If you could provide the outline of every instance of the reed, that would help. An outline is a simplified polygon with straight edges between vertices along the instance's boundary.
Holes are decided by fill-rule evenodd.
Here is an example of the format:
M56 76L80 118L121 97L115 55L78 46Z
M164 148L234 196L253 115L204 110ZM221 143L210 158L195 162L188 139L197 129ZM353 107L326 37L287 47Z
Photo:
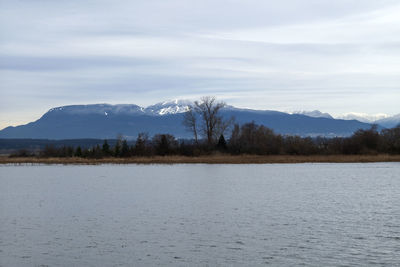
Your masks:
M86 165L109 164L251 164L286 163L356 163L379 162L400 162L400 155L390 155L386 154L370 155L317 155L305 156L283 155L260 156L256 155L238 155L238 156L223 154L216 154L216 155L192 157L180 156L165 156L143 157L115 158L106 158L96 159L75 157L61 158L20 157L13 158L7 157L0 157L0 164L71 164Z

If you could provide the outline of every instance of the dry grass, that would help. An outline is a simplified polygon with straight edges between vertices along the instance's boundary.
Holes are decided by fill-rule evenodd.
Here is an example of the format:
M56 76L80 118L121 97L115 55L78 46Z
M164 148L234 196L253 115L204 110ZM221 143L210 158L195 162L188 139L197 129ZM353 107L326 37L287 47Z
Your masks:
M382 154L378 155L331 155L325 156L321 155L305 156L277 155L268 156L246 155L233 156L231 155L219 155L192 157L178 156L167 156L163 157L159 156L153 157L112 158L95 159L75 158L38 158L34 157L22 158L18 158L0 157L0 164L23 164L27 163L34 164L80 164L85 165L108 164L197 164L201 163L210 164L255 164L278 163L353 163L376 162L400 162L400 155L393 155Z

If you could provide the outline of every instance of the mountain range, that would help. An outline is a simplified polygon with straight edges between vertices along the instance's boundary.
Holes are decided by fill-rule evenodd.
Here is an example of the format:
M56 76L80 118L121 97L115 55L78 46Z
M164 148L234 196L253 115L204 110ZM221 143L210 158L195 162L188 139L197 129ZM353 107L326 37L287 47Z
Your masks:
M114 105L106 104L74 105L52 108L36 121L27 124L14 127L10 126L0 131L0 138L26 138L59 139L94 138L109 139L116 138L117 134L133 140L141 132L146 132L151 136L158 133L168 133L180 138L192 138L191 133L186 130L182 123L184 114L193 103L186 100L173 100L159 103L145 108L134 104L124 104ZM272 129L277 133L290 135L313 136L348 136L358 129L366 129L371 127L370 123L353 120L336 119L327 113L323 113L319 111L290 113L268 110L261 110L243 109L230 106L226 106L221 111L221 115L227 118L234 117L236 123L242 124L253 121L258 124L264 125ZM397 124L400 120L400 115L382 119L382 126Z
M386 128L391 128L396 126L400 124L400 114L392 116L383 113L371 114L363 113L352 112L346 113L335 117L334 119L350 120L355 120L366 123L375 124L382 126ZM329 113L323 113L317 110L312 111L296 111L292 114L301 114L312 117L333 118Z

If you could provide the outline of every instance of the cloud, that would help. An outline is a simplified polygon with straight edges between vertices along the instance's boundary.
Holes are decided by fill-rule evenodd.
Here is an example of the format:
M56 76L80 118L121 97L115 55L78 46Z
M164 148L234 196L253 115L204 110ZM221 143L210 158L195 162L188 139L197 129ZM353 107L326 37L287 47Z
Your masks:
M316 109L333 113L343 113L352 111L398 113L400 65L400 6L397 1L349 0L329 1L325 0L239 1L234 0L204 1L171 0L125 1L86 0L56 1L12 1L2 0L0 4L0 90L2 113L7 115L9 124L13 124L13 114L22 109L30 111L26 122L54 105L97 102L149 104L176 97L196 97L207 94L216 95L232 104L244 107L285 110Z

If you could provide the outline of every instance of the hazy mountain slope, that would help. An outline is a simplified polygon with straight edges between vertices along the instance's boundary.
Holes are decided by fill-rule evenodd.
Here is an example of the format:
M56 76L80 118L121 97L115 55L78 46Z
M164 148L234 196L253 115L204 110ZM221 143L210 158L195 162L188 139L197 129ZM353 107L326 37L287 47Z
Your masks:
M369 123L373 123L379 120L384 119L390 117L386 114L381 113L375 114L359 113L353 112L349 112L351 113L346 113L336 117L337 119L350 120L357 120L363 122Z
M386 118L375 121L375 123L376 123L387 128L392 128L398 126L396 125L400 125L400 114L398 114L391 117Z
M283 134L291 134L315 136L348 136L358 129L365 129L370 127L370 124L368 124L353 120L353 121L338 120L326 118L316 118L298 114L290 114L274 111L235 110L234 109L229 111L223 111L224 116L235 116L235 121L240 124L252 121L258 124L261 124L273 129L275 132Z
M182 126L183 114L159 116L141 115L110 115L106 116L98 114L88 114L82 115L60 114L56 116L45 116L35 122L20 126L14 127L8 127L0 132L0 137L5 138L36 138L59 139L84 138L115 138L120 134L132 138L136 137L139 132L147 132L151 135L158 133L173 133L179 136L184 136L187 134Z

